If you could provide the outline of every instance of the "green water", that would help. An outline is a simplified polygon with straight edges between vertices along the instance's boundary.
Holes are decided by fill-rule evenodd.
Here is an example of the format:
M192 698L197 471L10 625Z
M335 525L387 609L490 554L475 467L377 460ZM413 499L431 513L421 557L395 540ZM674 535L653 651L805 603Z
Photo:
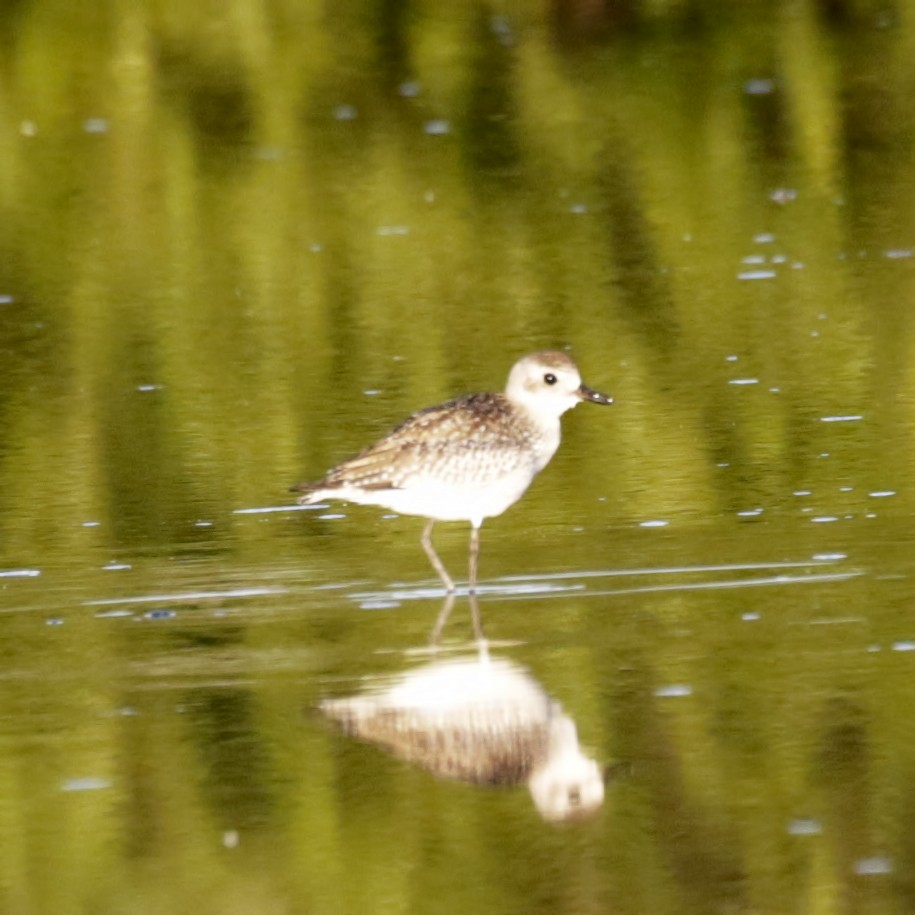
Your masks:
M264 2L92 4L20 0L0 10L0 912L30 913L652 913L903 913L915 910L915 621L912 617L915 239L915 19L905 3L373 3ZM560 452L518 505L482 528L480 609L493 656L522 670L574 722L583 753L609 770L604 804L587 819L558 825L541 817L524 783L493 788L445 777L340 731L319 711L322 700L358 695L443 657L474 657L468 599L459 594L437 655L425 647L444 598L418 544L422 521L344 504L296 511L286 490L358 450L415 409L473 390L500 389L515 358L541 348L569 347L589 385L613 395L614 406L568 413ZM455 578L466 576L467 526L438 524L435 542Z

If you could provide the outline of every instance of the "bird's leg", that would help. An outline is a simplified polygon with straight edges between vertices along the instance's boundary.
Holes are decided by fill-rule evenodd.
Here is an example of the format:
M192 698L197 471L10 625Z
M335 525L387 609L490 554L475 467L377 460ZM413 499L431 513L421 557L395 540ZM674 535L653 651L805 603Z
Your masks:
M431 535L434 524L434 519L429 519L423 531L421 539L421 544L429 560L445 586L446 590L450 593L455 591L455 585L434 548L431 538Z
M472 524L471 529L469 555L469 590L472 595L476 592L479 549L479 524Z
M468 596L471 610L471 616L474 634L476 641L481 652L481 659L488 644L485 637L479 606L475 592L471 591Z
M455 601L455 596L453 592L449 592L439 613L430 638L430 646L434 648L438 647L439 640L445 624L449 617Z
M478 601L475 593L470 592L468 596L471 612L471 618L474 636L482 659L488 658L488 643L485 638ZM446 595L445 600L437 618L430 637L430 647L434 649L438 648L442 632L446 623L449 618L455 602L455 595L452 591Z

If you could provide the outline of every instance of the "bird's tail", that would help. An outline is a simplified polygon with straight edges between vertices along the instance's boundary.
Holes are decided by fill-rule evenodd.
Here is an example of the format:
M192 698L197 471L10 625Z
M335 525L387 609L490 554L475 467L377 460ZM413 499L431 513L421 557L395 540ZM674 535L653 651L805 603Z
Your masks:
M310 482L302 482L292 486L288 491L301 494L296 500L297 504L310 504L319 500L319 489L317 484Z

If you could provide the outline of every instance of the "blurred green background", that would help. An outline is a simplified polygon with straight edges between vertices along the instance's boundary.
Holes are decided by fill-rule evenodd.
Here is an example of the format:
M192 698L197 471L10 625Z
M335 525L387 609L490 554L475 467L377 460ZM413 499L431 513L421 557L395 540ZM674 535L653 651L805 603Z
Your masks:
M903 913L915 908L911 618L913 260L915 232L915 8L882 0L454 2L227 0L217 3L7 0L0 9L0 910L12 913L339 912ZM617 398L611 411L575 410L557 459L520 504L483 529L484 613L488 630L559 699L599 758L632 764L591 822L559 830L538 820L526 795L441 782L337 735L312 712L316 701L411 663L438 611L414 520L369 509L281 512L290 483L317 476L417 408L475 389L500 389L514 359L536 348L570 346L587 383ZM462 577L466 531L438 533L447 565ZM664 685L689 684L688 694L672 700ZM460 600L453 636L467 636Z

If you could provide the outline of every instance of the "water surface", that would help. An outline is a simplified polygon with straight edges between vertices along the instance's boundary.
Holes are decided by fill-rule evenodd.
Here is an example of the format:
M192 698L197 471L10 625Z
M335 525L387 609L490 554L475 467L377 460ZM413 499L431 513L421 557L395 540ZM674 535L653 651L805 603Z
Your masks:
M578 4L383 8L235 3L218 12L151 4L72 17L62 4L19 2L0 14L0 365L0 909L13 913L334 912L902 913L913 909L913 822L912 417L913 180L911 16L868 4L746 4L737 12L659 4L606 16ZM445 598L418 544L422 521L346 504L295 509L286 490L361 448L417 408L472 390L499 389L517 357L543 347L569 347L589 385L615 396L613 408L567 414L562 449L520 503L482 528L480 610L488 642L482 661L466 594L458 595L435 650L428 643ZM606 778L601 802L559 823L530 787L556 728ZM409 699L370 733L331 721L330 709L363 708L399 685ZM446 719L422 687L443 663L469 675L444 696L464 703ZM465 578L466 526L437 525L436 544L453 575Z

